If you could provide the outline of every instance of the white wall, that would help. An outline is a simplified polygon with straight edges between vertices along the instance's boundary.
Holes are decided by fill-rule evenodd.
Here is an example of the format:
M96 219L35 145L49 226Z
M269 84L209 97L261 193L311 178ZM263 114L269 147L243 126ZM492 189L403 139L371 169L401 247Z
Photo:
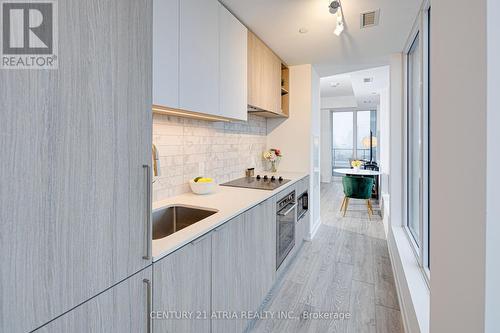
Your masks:
M487 177L487 204L486 239L486 293L485 333L495 333L500 331L499 317L500 305L500 266L498 258L500 251L500 223L498 223L500 214L500 196L499 192L500 184L500 174L497 169L500 164L500 132L498 128L500 121L500 114L499 110L500 102L500 38L500 22L497 18L497 14L500 13L500 2L496 0L488 0L487 5L487 70L488 74L487 89Z
M355 96L339 96L335 97L322 97L321 100L321 109L352 108L357 108L358 106L357 100L356 100Z
M431 43L431 97L430 120L431 125L430 192L431 203L430 210L431 236L430 249L431 274L430 289L430 305L431 309L430 332L449 332L460 333L485 332L485 267L487 168L487 114L486 13L486 0L471 1L465 0L441 0L432 2ZM465 16L470 24L457 24L456 18ZM495 321L499 320L497 307ZM493 126L498 132L498 123ZM498 234L490 236L498 239ZM498 186L495 191L498 199ZM498 32L493 36L498 39Z
M321 147L320 104L320 78L313 66L312 68L311 83L311 116L312 120L311 133L311 158L313 162L311 170L311 187L313 202L312 221L310 229L310 233L314 234L320 223L320 191L321 171L320 167L321 163Z
M290 117L286 119L276 119L270 118L267 123L268 131L267 143L269 148L280 148L284 156L280 163L279 169L285 171L310 172L312 166L311 159L307 158L311 153L311 137L312 119L311 114L312 92L311 88L312 70L312 66L308 64L306 65L292 66L289 68L290 72Z
M309 64L290 67L290 117L286 119L268 119L267 126L268 131L267 144L269 148L280 148L284 156L280 163L279 170L286 171L292 171L305 172L310 173L312 197L312 213L311 230L315 230L319 222L319 155L318 158L318 166L316 174L314 168L314 137L320 137L319 78L313 67Z
M323 109L320 111L321 115L321 178L321 182L331 183L332 178L332 116L332 112L328 109Z
M377 114L378 120L378 126L379 130L377 134L378 140L379 163L380 171L382 172L381 181L381 193L389 193L390 157L390 99L389 88L380 91L380 103Z
M402 98L403 94L403 63L402 54L392 54L390 61L390 134L390 160L389 167L390 171L389 182L389 191L391 198L390 212L391 220L397 224L401 225L403 218L402 208L403 202L403 176L402 172L403 166L403 102Z

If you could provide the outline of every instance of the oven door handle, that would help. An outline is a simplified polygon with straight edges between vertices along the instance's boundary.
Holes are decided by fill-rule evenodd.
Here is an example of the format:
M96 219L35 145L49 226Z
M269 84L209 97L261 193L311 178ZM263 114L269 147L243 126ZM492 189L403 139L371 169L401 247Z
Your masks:
M293 204L291 207L284 212L282 211L278 212L278 215L281 216L285 216L289 214L290 212L296 208L297 204Z

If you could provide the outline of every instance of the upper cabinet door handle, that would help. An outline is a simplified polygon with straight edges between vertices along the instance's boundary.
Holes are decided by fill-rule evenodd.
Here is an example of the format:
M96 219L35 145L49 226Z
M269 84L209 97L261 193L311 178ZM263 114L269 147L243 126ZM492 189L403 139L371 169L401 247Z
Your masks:
M149 165L143 165L146 175L146 234L146 245L145 254L142 258L146 260L151 260L152 256L151 252L152 252L151 246L152 241L152 237L151 214L152 201L151 196L151 169Z

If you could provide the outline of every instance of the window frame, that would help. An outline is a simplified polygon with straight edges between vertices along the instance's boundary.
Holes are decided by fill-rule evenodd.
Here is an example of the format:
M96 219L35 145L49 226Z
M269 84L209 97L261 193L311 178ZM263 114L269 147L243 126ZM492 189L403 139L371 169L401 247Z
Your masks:
M364 109L360 108L354 109L330 109L331 117L330 125L331 131L330 140L332 143L331 151L332 155L331 160L332 168L332 176L336 176L333 170L336 168L333 162L334 162L333 149L334 151L333 142L333 114L336 113L349 112L353 113L353 146L352 153L353 159L359 159L358 152L357 142L358 128L358 112L375 112L377 116L379 112L375 109L369 108ZM378 150L376 150L375 161L379 154ZM376 121L377 122L376 126L378 129L378 117ZM374 134L375 138L378 134L377 132Z
M403 217L402 226L427 284L429 287L430 277L430 220L429 216L430 210L430 174L429 170L430 158L430 121L429 117L430 107L430 31L431 0L425 0L403 50L403 88L404 92L403 133L404 140L403 145ZM419 154L420 181L419 188L419 237L420 247L416 242L408 226L408 216L409 212L408 201L408 154L409 150L408 146L409 142L408 138L409 114L409 83L409 65L408 55L417 36L419 40L419 53L418 58L420 62L419 106L421 111L420 122L420 134L421 142Z

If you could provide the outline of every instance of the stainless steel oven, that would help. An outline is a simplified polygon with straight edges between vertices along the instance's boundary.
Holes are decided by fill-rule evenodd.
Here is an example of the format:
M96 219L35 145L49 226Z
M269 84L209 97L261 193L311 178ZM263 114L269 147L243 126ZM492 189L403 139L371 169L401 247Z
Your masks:
M277 270L295 244L296 208L297 206L295 200L296 198L294 190L277 202L277 214L276 219L277 223L276 227L277 231L276 235L277 239L276 246L276 268Z

